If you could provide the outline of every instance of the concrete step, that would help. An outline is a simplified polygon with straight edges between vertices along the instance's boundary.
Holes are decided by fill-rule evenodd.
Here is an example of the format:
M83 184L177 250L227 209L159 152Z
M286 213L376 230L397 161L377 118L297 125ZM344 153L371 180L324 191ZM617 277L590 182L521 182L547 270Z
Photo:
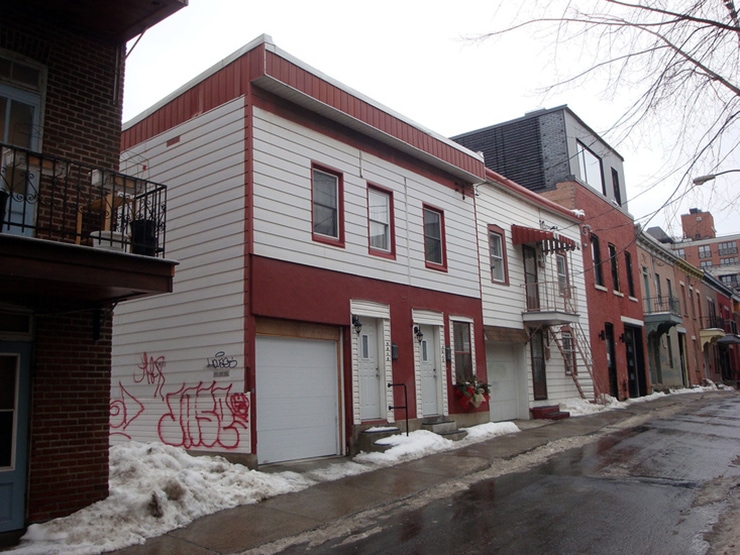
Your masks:
M452 420L446 420L428 423L423 421L421 425L422 429L424 429L440 435L443 435L447 433L454 433L458 431L456 422Z
M566 411L560 411L559 405L554 405L552 406L533 407L530 410L533 419L539 419L558 420L570 417L570 413Z
M463 439L467 436L467 432L463 430L457 430L453 432L438 433L438 435L450 440L454 441L458 441Z
M402 433L399 428L391 426L388 426L375 429L372 428L368 430L361 432L359 438L358 446L361 451L368 452L384 452L392 446L388 445L378 445L376 441Z

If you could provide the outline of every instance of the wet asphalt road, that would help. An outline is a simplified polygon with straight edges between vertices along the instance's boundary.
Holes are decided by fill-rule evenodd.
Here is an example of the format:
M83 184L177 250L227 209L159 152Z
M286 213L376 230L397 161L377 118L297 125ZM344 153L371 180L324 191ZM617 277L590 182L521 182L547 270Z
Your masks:
M735 396L723 400L712 399L686 405L686 411L670 417L652 420L640 426L609 435L583 447L562 452L531 471L480 481L461 493L411 511L396 510L368 524L365 531L350 538L335 539L320 546L295 546L282 553L390 554L465 553L558 554L704 554L711 548L711 529L728 506L728 495L737 495L740 478L740 399Z

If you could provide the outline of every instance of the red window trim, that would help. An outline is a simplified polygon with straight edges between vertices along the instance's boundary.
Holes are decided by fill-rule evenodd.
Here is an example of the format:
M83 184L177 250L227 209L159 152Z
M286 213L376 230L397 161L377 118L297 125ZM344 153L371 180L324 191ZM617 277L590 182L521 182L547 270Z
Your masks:
M394 200L393 191L375 184L367 183L367 207L368 251L371 255L394 260L396 259L395 225L394 208ZM370 244L370 229L369 196L371 190L387 195L389 200L389 236L390 249L389 251L373 248Z
M425 267L433 270L447 272L448 270L447 264L446 245L444 211L429 204L423 203L422 206L422 237ZM440 218L440 232L441 250L442 264L428 261L426 257L426 239L424 227L424 210L428 210L439 214Z
M490 236L492 233L501 236L502 256L504 276L504 280L502 281L494 279L493 271L491 268L491 282L498 285L510 286L508 270L508 260L506 238L506 234L503 228L495 224L489 224L488 229L489 261L490 259L490 247L491 249Z
M311 167L311 221L312 237L314 241L341 248L345 248L344 217L344 192L343 173L338 170L322 164L312 162ZM323 235L315 232L313 218L314 213L313 206L313 190L314 192L313 180L314 170L318 170L333 175L337 178L337 214L338 238Z

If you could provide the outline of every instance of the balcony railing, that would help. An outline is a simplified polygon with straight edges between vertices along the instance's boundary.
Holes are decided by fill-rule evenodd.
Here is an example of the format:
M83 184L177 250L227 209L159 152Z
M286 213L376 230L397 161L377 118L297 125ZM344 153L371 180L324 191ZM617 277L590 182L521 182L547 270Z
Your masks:
M565 285L558 281L544 281L542 282L532 283L523 285L526 299L526 312L530 313L543 312L556 312L570 314L577 314L578 305L577 300L577 291L575 287L570 285Z
M650 314L669 313L677 316L681 316L680 305L678 298L673 296L660 296L643 299L643 309L645 314Z
M718 316L708 316L701 318L700 323L702 329L717 329L722 330L726 333L731 334L738 334L738 327L736 322L731 319L724 319Z
M159 257L165 257L166 203L166 186L123 174L10 146L0 143L0 232L62 242Z

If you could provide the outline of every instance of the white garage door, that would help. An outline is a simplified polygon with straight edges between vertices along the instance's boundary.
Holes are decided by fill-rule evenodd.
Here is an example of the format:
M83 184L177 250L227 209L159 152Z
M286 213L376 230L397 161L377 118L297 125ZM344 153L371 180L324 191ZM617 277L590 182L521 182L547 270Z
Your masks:
M519 418L519 402L518 395L519 387L517 357L514 343L493 342L486 345L486 349L488 376L491 391L490 408L491 421L496 422ZM517 345L520 349L522 345Z
M256 341L256 391L257 455L259 464L339 454L337 341L274 337L258 337Z

